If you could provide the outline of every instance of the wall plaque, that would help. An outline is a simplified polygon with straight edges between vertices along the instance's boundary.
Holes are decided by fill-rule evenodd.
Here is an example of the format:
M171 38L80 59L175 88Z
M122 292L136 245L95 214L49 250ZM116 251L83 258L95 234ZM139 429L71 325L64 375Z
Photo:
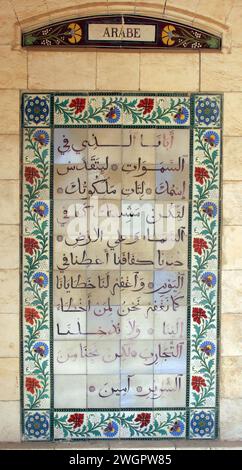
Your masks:
M48 24L40 28L22 33L22 47L34 47L61 48L65 47L72 48L94 47L129 48L161 48L169 50L174 49L188 49L195 50L200 49L221 50L221 38L217 35L186 25L172 21L135 15L108 15L83 18L78 18L58 23Z
M22 214L22 421L24 440L91 439L147 439L196 438L213 439L217 437L217 384L219 280L219 245L221 141L221 95L124 93L44 93L22 95L23 171Z

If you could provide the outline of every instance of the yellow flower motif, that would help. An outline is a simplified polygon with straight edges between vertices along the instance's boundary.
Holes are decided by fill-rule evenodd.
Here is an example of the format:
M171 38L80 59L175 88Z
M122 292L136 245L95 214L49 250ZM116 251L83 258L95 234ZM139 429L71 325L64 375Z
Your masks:
M68 41L73 44L77 43L81 40L82 36L82 31L80 26L76 23L72 23L68 25L68 29L70 30L70 37L68 37Z
M170 46L174 44L175 42L174 38L173 40L174 35L173 32L177 30L176 29L173 25L168 25L163 28L161 36L162 40L162 42L166 45Z

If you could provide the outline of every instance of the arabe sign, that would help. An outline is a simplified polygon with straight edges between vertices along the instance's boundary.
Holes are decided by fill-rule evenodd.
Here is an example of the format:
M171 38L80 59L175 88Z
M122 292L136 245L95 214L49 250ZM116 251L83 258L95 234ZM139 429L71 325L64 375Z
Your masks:
M122 24L118 25L113 23L105 24L92 23L88 25L88 39L90 40L105 41L109 40L118 41L138 41L155 42L155 32L156 30L155 25Z

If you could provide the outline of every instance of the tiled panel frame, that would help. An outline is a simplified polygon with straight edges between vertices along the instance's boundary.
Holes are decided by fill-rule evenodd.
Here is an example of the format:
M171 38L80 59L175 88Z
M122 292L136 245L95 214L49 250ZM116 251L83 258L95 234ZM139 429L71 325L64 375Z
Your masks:
M222 96L218 94L194 94L102 93L42 93L22 94L22 173L23 177L22 196L22 334L21 338L22 358L22 427L24 440L83 439L169 439L176 438L199 439L215 439L218 435L218 357L219 335L219 250L221 210L220 191L222 120ZM172 409L159 408L152 410L143 409L107 410L53 409L52 306L52 198L53 128L58 127L131 127L190 128L190 212L189 221L191 240L189 250L190 275L188 291L189 306L188 310L187 393L186 408Z

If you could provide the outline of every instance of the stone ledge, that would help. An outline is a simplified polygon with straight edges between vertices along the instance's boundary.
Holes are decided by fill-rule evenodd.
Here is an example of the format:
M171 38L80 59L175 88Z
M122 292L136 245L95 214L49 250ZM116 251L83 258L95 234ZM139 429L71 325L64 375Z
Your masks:
M142 443L142 441L122 441L122 440L110 443L103 442L89 441L88 440L84 442L73 443L57 442L46 443L42 442L38 443L33 442L11 443L12 442L0 443L0 450L35 450L39 449L54 450L101 450L130 449L169 450L187 450L185 449L194 450L206 449L213 450L220 450L224 449L229 450L242 450L242 441L232 441L210 440L209 442L204 440L188 441L181 441L177 440L171 441L146 441Z

